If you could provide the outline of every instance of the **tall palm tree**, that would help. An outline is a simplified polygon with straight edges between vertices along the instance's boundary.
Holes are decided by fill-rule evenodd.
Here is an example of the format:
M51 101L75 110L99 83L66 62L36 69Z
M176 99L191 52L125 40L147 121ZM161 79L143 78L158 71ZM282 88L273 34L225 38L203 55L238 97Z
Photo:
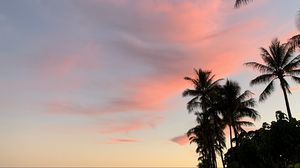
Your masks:
M214 151L216 151L222 158L222 162L223 160L223 156L222 150L225 146L225 135L223 131L222 132L223 128L222 126L215 123L204 115L202 112L197 115L197 119L198 125L188 131L187 134L189 138L191 143L196 143L197 145L196 152L200 154L198 159L200 162L198 166L202 168L215 168L217 167L216 162L216 156ZM218 129L215 128L218 127ZM224 168L224 163L223 166Z
M235 139L237 139L239 134L242 130L242 126L249 126L253 125L253 123L249 121L242 120L246 117L250 118L254 120L259 116L258 112L252 108L255 106L255 101L252 97L251 99L252 94L251 92L247 90L242 93L241 94L241 89L237 82L227 80L225 84L221 87L220 92L220 97L215 105L215 109L216 108L219 110L223 117L223 119L222 119L225 124L229 126L230 136L230 144L232 148L233 138L232 133L232 129L233 130L235 137ZM236 140L236 145L237 147L238 143Z
M194 89L186 89L183 93L183 97L190 96L193 98L187 103L187 108L189 112L193 112L197 117L198 127L194 127L198 129L191 129L194 131L188 131L193 133L196 137L202 137L201 140L197 140L197 138L191 138L194 136L190 136L191 140L197 143L198 147L197 151L203 150L203 152L197 152L201 154L199 158L203 163L207 163L210 167L214 168L217 166L216 161L216 156L215 152L220 150L220 146L218 147L215 146L215 141L222 141L220 138L216 138L216 132L218 132L216 125L214 122L215 118L209 114L209 108L211 100L210 96L215 90L215 88L219 87L219 82L221 79L214 81L214 75L211 74L211 71L205 71L201 69L194 69L196 76L195 78L187 77L183 79L190 81L193 85ZM195 133L196 130L201 131L201 133ZM211 127L211 123L215 124ZM188 135L192 135L189 132ZM220 145L223 142L219 142ZM214 129L209 132L212 128ZM203 134L206 136L201 136Z
M300 54L295 57L293 56L294 48L286 44L281 44L278 39L274 39L269 47L269 51L264 48L260 48L261 52L260 56L263 60L265 64L254 62L249 62L244 64L257 70L263 74L255 78L256 79L251 80L250 85L263 84L268 83L267 87L264 90L259 97L259 101L264 101L274 90L274 82L277 78L279 80L281 88L283 92L286 106L289 119L292 119L292 116L287 95L287 93L291 93L290 91L290 87L287 81L286 82L286 77L290 77L294 82L300 83L300 76L299 78L300 70Z

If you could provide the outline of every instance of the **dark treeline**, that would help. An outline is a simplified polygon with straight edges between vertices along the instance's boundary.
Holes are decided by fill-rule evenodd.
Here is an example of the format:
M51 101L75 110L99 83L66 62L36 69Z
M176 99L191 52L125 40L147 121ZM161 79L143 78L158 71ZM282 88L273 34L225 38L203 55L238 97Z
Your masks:
M246 132L242 127L254 125L251 121L256 120L259 116L258 112L254 109L256 102L253 97L253 93L249 90L243 91L237 82L227 79L215 79L211 71L207 71L200 69L194 69L195 73L195 77L185 77L184 79L190 82L194 87L187 89L182 93L184 97L188 96L192 98L187 104L188 111L196 116L197 125L189 130L187 133L191 143L196 143L197 147L196 151L199 155L199 168L217 168L217 155L219 155L222 161L223 167L243 167L247 168L264 167L270 167L279 168L294 165L300 162L300 126L298 121L292 117L292 113L288 99L288 94L291 94L290 87L286 79L289 78L300 84L300 55L294 56L296 49L287 43L282 44L276 39L274 39L268 49L261 48L261 57L264 63L250 62L244 64L257 70L262 73L250 82L251 85L260 84L268 84L259 97L259 101L264 101L274 91L274 87L276 80L280 84L286 106L288 117L279 112L276 113L277 121L267 127L266 124L260 129L256 131ZM224 156L224 151L226 147L224 130L227 126L229 128L230 148ZM282 144L270 143L271 142L282 142ZM283 137L287 141L280 141ZM280 147L285 149L284 151Z
M195 77L185 77L184 79L190 82L194 87L187 89L183 92L183 97L191 97L191 99L187 104L188 113L193 113L196 117L197 125L186 132L190 142L197 145L196 151L199 155L198 159L199 161L198 168L217 168L217 155L221 158L223 167L232 168L300 168L300 122L293 118L292 111L289 103L288 94L291 94L290 86L286 78L288 78L297 83L300 83L300 55L295 56L300 43L300 34L291 37L286 43L281 43L278 39L274 39L268 48L260 48L260 54L263 63L253 62L248 62L244 65L262 73L254 79L250 81L250 85L262 84L266 84L265 88L259 96L259 102L262 102L268 98L274 90L275 83L278 82L282 91L286 109L286 114L280 111L276 111L276 120L270 124L266 123L258 130L246 132L243 128L253 125L253 121L260 117L259 113L254 109L256 102L251 91L247 90L243 91L237 82L229 79L216 79L212 72L201 69L194 69ZM230 147L225 154L226 146L225 128L229 128L229 135ZM236 0L235 7L237 8L253 0Z

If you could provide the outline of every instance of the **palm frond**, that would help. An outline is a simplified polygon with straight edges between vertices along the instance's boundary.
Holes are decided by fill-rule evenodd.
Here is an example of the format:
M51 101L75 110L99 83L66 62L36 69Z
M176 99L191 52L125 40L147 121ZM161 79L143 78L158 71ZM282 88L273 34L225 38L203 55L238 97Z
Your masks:
M246 107L255 107L256 103L255 99L251 98L252 99L249 99L240 103L241 105L239 106Z
M248 62L243 65L250 67L254 69L256 69L262 73L271 73L275 70L273 68L256 62Z
M288 63L291 59L293 56L294 48L287 46L285 47L286 53L285 51L284 57L282 61L281 67L283 67L288 64Z
M243 126L254 126L253 122L247 121L238 121L238 123L237 121L238 125Z
M260 116L257 111L252 108L245 107L245 108L240 109L241 113L240 112L241 117L240 115L241 119L243 117L248 117L254 120L257 120L255 119L260 118Z
M261 75L252 80L251 79L250 85L252 86L258 84L267 83L276 78L277 77L273 74L264 74L262 75Z
M192 78L188 77L184 77L184 79L189 81L193 83L192 84L196 85L197 87L198 81Z
M274 68L272 69L276 69L277 65L276 62L272 56L269 52L269 51L264 48L261 47L260 49L261 51L261 55L260 53L262 60L263 58L263 60L268 66Z
M183 97L190 96L198 96L198 91L196 90L191 89L187 89L183 91L182 95Z
M225 79L222 78L220 79L219 79L211 83L211 87L215 87L215 86L219 85L219 82Z
M294 36L289 39L287 43L290 47L294 49L300 46L300 34L298 34ZM300 21L299 22L300 24Z
M296 74L296 76L299 75L300 75L300 69L295 69L288 71L285 73L291 76L295 76Z
M270 46L269 45L269 50L272 57L275 62L276 66L276 67L280 67L281 66L284 54L284 45L281 45L279 40L276 38L274 39L273 39Z
M300 77L292 76L291 75L292 80L296 82L296 83L300 83Z
M242 5L244 5L249 4L247 3L254 1L252 0L236 0L234 7L237 8L238 8Z
M274 87L274 80L272 80L267 86L264 90L260 95L259 97L259 101L263 101L273 92L275 88Z
M196 110L199 108L201 108L201 103L197 101L198 99L198 97L194 97L194 98L190 100L187 104L187 108L189 113L194 112L198 112Z
M298 55L295 57L288 63L283 67L283 71L284 70L287 72L294 69L294 68L298 68L300 65L300 55Z
M244 91L240 96L238 96L237 100L241 102L248 98L251 98L254 94L254 93L248 90Z

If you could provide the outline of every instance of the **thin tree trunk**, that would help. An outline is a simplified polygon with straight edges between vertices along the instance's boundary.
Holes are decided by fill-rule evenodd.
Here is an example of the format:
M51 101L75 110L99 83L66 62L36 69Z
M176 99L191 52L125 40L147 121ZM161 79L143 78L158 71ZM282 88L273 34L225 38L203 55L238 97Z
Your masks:
M216 155L214 149L214 147L212 147L212 151L210 152L212 152L212 156L213 168L217 168Z
M235 125L234 123L233 128L236 142L235 140L236 147L237 146L239 146L238 136L238 132L235 126Z
M284 88L282 80L280 80L280 84L283 91L284 96L285 100L285 102L286 106L289 119L290 121L292 118L292 116L289 104L288 98L285 87Z
M230 147L232 148L233 147L232 140L232 134L231 125L229 125L230 137Z
M223 151L222 151L220 143L219 144L219 148L222 162L223 168L225 168L225 163L223 155Z

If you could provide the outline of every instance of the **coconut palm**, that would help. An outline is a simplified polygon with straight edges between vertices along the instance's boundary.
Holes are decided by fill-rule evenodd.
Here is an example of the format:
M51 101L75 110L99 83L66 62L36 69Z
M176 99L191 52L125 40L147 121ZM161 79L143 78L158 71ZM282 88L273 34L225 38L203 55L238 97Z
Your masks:
M250 121L246 121L242 120L246 117L255 120L260 116L259 115L257 111L252 108L255 106L255 101L252 97L251 99L252 94L253 93L247 90L242 93L241 94L241 89L237 82L227 80L225 84L221 87L220 92L220 96L215 105L215 107L219 110L223 117L223 122L229 127L230 135L230 144L232 148L233 137L232 134L232 129L233 131L236 139L238 138L239 132L243 131L242 125L243 126L250 126L254 124ZM236 145L237 147L238 143L236 140Z
M206 110L209 105L209 96L215 89L215 88L219 86L219 82L223 79L214 80L215 75L211 75L211 71L205 71L201 69L197 70L198 69L194 69L196 76L195 78L187 77L183 78L186 80L192 83L194 88L192 89L187 89L182 93L183 97L184 97L188 96L193 97L187 104L188 113L189 112L198 112L199 108L199 106L202 111L202 112L206 112Z
M260 48L261 52L261 57L265 63L263 64L255 62L249 62L244 64L257 70L263 74L255 78L256 79L251 80L250 85L263 84L268 83L267 87L264 90L259 97L259 101L264 101L274 90L274 82L277 78L279 80L281 88L283 92L287 111L290 120L292 116L289 104L287 93L291 93L290 91L290 87L287 81L286 82L286 77L290 77L294 82L300 83L300 76L299 78L300 70L300 55L293 56L294 49L288 45L280 43L278 39L274 39L269 47L269 51L264 48Z
M216 156L215 152L220 152L222 149L222 144L224 144L224 139L216 136L219 131L216 121L217 121L216 117L211 114L210 106L212 101L210 96L215 90L220 85L218 84L221 79L214 81L214 75L211 74L211 71L205 71L201 69L194 69L196 76L195 78L187 77L183 79L190 81L193 85L194 89L186 89L183 93L183 97L190 96L193 98L187 103L187 108L189 112L193 112L197 116L197 120L198 124L195 128L190 130L188 134L191 140L191 142L195 142L198 146L197 150L200 155L199 159L200 159L202 163L202 167L205 165L212 168L216 167Z
M198 125L188 131L187 134L189 138L191 143L193 143L197 144L196 152L200 154L198 159L200 162L199 167L204 168L215 168L217 167L216 160L216 156L215 152L216 152L221 155L222 153L223 155L222 150L225 146L225 136L222 130L222 128L217 129L218 131L215 130L218 125L211 120L211 118L206 117L203 113L199 113L201 114L197 115L197 119ZM221 141L219 140L222 139Z

